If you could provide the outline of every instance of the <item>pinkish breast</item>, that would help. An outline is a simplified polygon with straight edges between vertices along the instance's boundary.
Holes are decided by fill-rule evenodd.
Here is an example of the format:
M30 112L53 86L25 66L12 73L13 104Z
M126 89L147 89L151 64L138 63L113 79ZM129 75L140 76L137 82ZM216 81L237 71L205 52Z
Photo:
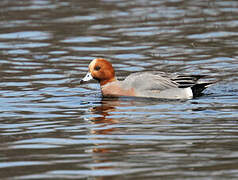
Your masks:
M122 88L119 81L114 81L114 82L106 84L107 85L101 86L101 90L104 97L126 96L136 96L135 91L133 88L127 89Z

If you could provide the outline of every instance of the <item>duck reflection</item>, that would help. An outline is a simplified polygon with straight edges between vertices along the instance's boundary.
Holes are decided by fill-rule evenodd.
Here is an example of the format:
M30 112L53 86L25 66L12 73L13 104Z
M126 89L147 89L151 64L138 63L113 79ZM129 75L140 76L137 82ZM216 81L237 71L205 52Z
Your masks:
M154 103L156 104L158 101L152 98L137 98L126 97L122 98L103 98L101 101L100 106L96 106L90 109L91 114L95 116L89 118L90 122L94 124L100 125L90 131L91 134L104 135L106 135L114 133L118 130L117 126L111 126L109 125L117 124L121 123L123 120L125 118L120 115L123 113L117 113L120 112L125 112L125 108L128 107L137 107L141 105L144 107L148 101L150 105ZM138 108L130 108L129 112L130 111L138 111Z
M141 111L145 112L148 111L146 105L158 104L158 100L154 99L134 98L126 97L124 98L103 98L97 106L91 108L90 111L91 117L90 115L89 122L93 125L90 130L91 140L94 140L94 143L87 152L91 154L92 160L88 165L89 168L100 176L96 178L102 180L109 179L113 179L109 176L112 175L114 180L115 175L117 175L117 171L120 175L121 170L126 172L128 169L128 165L122 164L117 163L122 161L122 159L127 157L122 154L125 150L125 148L131 148L130 143L125 139L121 138L121 134L125 135L126 124L128 121L128 113L126 116L122 115L126 113L142 112ZM153 110L157 112L157 109ZM119 153L122 156L118 156ZM138 108L141 106L143 108Z
M122 117L116 116L116 112L120 112L120 108L125 107L133 106L134 105L134 101L130 100L131 101L124 101L119 98L103 98L101 102L100 106L96 106L90 109L90 112L95 115L97 116L90 118L90 122L93 124L95 124L102 125L92 130L91 131L92 134L103 135L112 134L110 133L114 133L119 129L112 126L110 128L110 125L121 123L119 122L122 121Z
M91 170L96 171L103 170L102 175L96 179L110 179L109 176L103 176L104 173L107 172L106 174L110 174L110 171L114 172L113 170L118 168L117 162L114 155L115 151L115 146L118 150L119 143L115 143L114 136L119 130L119 123L123 122L123 117L116 116L116 112L120 112L120 108L125 107L131 106L135 103L132 101L121 101L118 99L113 98L113 99L104 98L101 102L100 106L96 106L90 109L90 112L95 116L90 118L91 123L97 126L90 131L90 134L95 135L94 140L99 140L99 142L94 144L91 148L89 152L92 154L93 162L90 166Z
M103 135L107 135L117 131L117 128L110 127L110 125L119 123L119 119L110 117L111 114L115 111L116 111L116 107L121 105L121 104L118 100L111 101L103 99L100 106L97 106L90 109L91 113L97 115L101 115L97 117L93 117L90 119L92 124L100 124L100 126L96 128L91 130L91 134ZM103 153L110 152L110 149L102 148L95 148L94 147L93 152ZM98 143L97 147L99 145Z
M90 111L91 113L97 115L101 115L97 117L93 117L90 119L92 123L97 124L115 124L119 122L118 119L109 117L117 110L116 107L121 106L122 106L122 102L115 99L112 101L111 101L107 99L102 99L101 104L100 106L96 106L90 109ZM100 131L99 132L95 132L93 133L100 134L107 134L106 132Z

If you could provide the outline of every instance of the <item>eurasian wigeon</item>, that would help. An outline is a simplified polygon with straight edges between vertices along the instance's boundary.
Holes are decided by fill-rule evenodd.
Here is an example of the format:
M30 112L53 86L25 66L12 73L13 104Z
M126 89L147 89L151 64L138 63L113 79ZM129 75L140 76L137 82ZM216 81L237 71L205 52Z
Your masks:
M200 77L201 79L205 75L185 75L169 74L161 72L142 72L134 73L130 75L122 81L117 80L114 69L111 64L111 63L104 59L100 58L95 58L89 65L89 71L86 75L80 82L81 83L94 79L98 81L100 84L102 95L105 97L117 97L124 96L145 97L152 98L175 99L190 99L197 96L201 95L203 90L209 86L213 82L199 82Z

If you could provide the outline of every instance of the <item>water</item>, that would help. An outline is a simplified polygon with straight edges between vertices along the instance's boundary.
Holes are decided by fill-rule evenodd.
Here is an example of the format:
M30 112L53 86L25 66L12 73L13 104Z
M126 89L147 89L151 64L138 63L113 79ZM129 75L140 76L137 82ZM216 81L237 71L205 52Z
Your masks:
M238 94L238 67L237 54L238 40L238 1L221 0L215 1L145 0L125 1L121 0L75 1L63 1L35 0L21 1L1 0L0 5L0 152L0 179L200 179L238 179L238 147ZM219 82L206 90L204 96L186 101L166 101L147 99L118 99L102 98L97 82L81 85L75 82L85 75L89 62L96 57L107 58L115 67L118 78L122 79L132 72L153 70L197 74L208 74Z

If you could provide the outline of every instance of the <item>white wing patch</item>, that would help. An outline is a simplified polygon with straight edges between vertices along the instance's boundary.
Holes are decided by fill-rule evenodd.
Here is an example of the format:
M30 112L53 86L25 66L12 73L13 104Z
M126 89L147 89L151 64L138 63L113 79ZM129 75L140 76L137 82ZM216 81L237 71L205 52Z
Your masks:
M189 87L184 89L187 97L190 99L191 98L193 98L193 93L191 88Z

